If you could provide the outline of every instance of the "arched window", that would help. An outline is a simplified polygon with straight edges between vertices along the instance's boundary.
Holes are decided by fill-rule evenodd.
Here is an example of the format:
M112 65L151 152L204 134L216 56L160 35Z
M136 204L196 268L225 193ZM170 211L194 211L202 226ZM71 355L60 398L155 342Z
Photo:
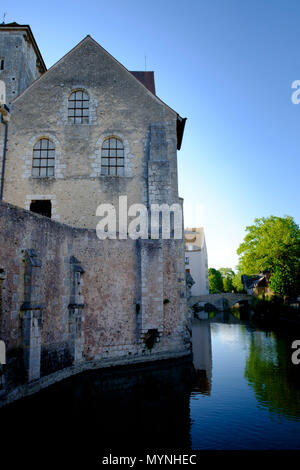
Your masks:
M46 138L42 138L34 145L33 150L33 155L32 176L49 177L54 176L55 160L55 147L52 141Z
M111 137L106 139L103 143L101 153L101 175L120 176L124 176L124 148L123 143L119 138Z
M89 123L89 96L85 91L79 90L71 93L69 97L68 104L68 121L72 123Z

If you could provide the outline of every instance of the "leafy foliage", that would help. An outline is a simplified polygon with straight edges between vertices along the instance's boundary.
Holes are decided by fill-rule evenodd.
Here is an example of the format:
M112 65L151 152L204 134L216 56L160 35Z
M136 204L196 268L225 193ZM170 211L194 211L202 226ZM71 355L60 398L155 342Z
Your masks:
M270 286L273 291L279 295L284 296L289 294L293 294L294 290L295 279L292 270L290 266L287 265L280 268L279 266L276 267L270 279Z
M230 268L220 268L219 270L212 268L208 269L209 275L209 289L210 293L216 293L223 292L227 293L236 292L244 292L243 286L241 280L241 272L236 273Z
M213 268L209 268L208 271L209 277L208 275L209 283L209 292L211 293L215 293L222 292L223 290L223 281L221 273L217 270Z
M243 274L252 275L268 270L271 274L270 285L273 291L278 294L283 296L288 295L298 295L300 288L300 269L299 265L300 261L300 232L299 227L289 215L282 218L274 216L266 218L256 218L253 225L246 227L247 234L236 252L240 255L240 266Z
M241 273L239 270L234 276L232 280L233 288L235 292L240 293L244 292L244 288L241 279Z
M219 271L221 274L223 281L223 292L231 292L234 290L233 281L235 275L234 271L230 268L220 268Z

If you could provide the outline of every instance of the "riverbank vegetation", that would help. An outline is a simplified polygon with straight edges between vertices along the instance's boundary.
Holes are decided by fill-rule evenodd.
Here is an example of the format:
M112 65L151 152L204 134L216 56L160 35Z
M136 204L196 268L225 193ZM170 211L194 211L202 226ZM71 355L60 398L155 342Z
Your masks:
M241 272L235 272L230 268L221 268L218 270L214 268L209 268L208 272L209 274L209 290L210 294L218 293L222 292L227 293L235 292L240 293L244 292L243 286L241 280Z
M253 313L253 320L267 324L273 325L275 324L284 322L287 326L292 325L295 327L300 328L300 312L298 308L292 308L289 304L285 302L283 298L277 295L270 297L253 297L250 307Z
M292 296L297 297L300 293L300 231L299 227L290 216L280 217L256 218L253 225L246 227L247 234L237 250L239 257L239 269L242 274L250 276L265 272L270 273L269 282L269 286L274 294L285 299Z
M263 273L268 273L268 286L273 294L285 300L289 297L296 297L300 295L300 229L292 217L288 216L283 217L270 216L255 219L253 225L246 227L246 234L243 241L238 248L239 262L236 273L231 268L209 269L209 285L210 293L229 292L243 292L243 287L241 280L242 275L253 277Z

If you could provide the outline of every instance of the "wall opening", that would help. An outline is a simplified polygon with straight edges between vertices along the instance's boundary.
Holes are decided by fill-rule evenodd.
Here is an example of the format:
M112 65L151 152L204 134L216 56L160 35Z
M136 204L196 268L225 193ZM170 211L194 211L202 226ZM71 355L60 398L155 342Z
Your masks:
M146 346L148 349L152 349L153 348L155 343L159 337L159 334L157 329L149 329L145 335L144 340L144 342Z
M30 206L30 211L34 212L41 215L51 218L51 213L52 207L51 200L32 200Z
M0 69L1 71L4 70L4 60L5 59L1 58L0 63Z

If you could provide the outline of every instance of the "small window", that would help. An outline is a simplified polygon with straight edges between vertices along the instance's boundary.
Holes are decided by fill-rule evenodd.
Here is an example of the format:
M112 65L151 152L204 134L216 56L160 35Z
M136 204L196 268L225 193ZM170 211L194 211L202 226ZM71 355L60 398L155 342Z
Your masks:
M68 121L75 124L88 123L89 121L89 96L85 91L80 90L72 93L71 94L68 101Z
M0 61L0 69L1 71L4 70L4 58L1 58Z
M124 176L124 149L123 142L119 139L114 137L110 137L103 142L101 153L101 175L118 176Z
M48 139L43 138L38 141L35 145L33 149L33 155L32 176L41 177L54 177L55 159L55 147L52 141Z
M34 212L41 215L51 218L51 213L52 205L50 200L33 200L30 205L30 211Z

